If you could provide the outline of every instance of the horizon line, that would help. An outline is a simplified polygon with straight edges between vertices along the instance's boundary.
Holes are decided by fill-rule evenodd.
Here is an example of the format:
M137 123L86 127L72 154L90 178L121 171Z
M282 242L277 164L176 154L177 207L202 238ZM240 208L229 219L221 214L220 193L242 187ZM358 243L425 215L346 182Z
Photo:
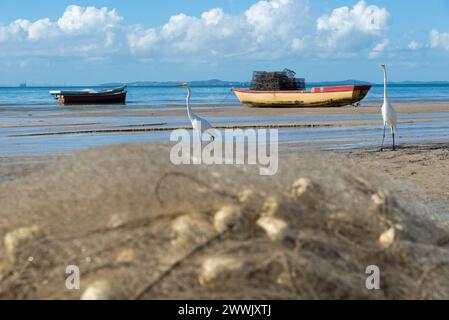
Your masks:
M214 81L218 81L231 84L232 83L244 84L248 84L252 81L242 81L234 80L236 81L227 80L211 79L209 80L202 80L180 81L169 80L167 81L157 81L147 80L124 82L112 82L92 84L47 84L43 83L39 84L30 83L32 84L27 84L25 88L54 87L84 87L89 86L96 87L116 85L127 85L132 86L139 87L138 83L142 83L142 87L150 86L143 83L150 83L155 85L159 84L162 85L166 84L185 83L210 82ZM409 80L405 80L401 81L389 81L389 84L449 84L449 80L431 80L427 81ZM345 80L336 80L314 81L306 81L306 85L309 84L333 83L352 82L361 82L374 85L383 85L383 82L372 82L363 80L351 79ZM17 85L6 85L0 84L0 88L20 88L21 82ZM229 86L225 84L221 86Z

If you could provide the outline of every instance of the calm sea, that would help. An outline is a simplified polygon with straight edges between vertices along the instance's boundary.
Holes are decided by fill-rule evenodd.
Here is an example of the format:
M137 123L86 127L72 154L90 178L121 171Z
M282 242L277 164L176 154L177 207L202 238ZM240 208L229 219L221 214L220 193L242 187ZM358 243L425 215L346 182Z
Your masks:
M83 89L87 87L30 87L26 88L0 87L0 106L4 107L51 106L57 106L57 101L53 100L49 92L50 90L63 89ZM183 104L185 97L185 91L176 87L128 87L127 105L151 105L158 106ZM391 100L402 101L431 101L435 102L444 101L449 101L449 84L392 84L389 88L389 96ZM236 97L231 92L231 87L195 87L192 101L195 104L238 104ZM383 85L374 85L365 100L367 102L381 101L383 97ZM89 87L94 89L98 87Z
M156 109L172 109L165 106L172 106L180 110L184 108L185 90L177 87L129 87L129 94L126 108L114 108L104 114L100 112L104 107L91 106L93 113L85 110L81 113L79 107L67 107L61 108L48 92L58 88L42 87L31 87L27 88L0 88L0 157L64 154L80 149L110 144L158 141L169 141L170 131L140 132L122 132L123 127L145 126L152 123L159 123L163 126L190 126L186 113L181 113L175 117L163 114L153 117L143 117L135 112L122 112L136 110L138 105ZM272 117L255 117L209 116L208 120L214 125L237 123L273 124L291 122L304 122L358 120L375 121L375 123L348 126L301 128L285 128L279 130L280 150L314 150L352 148L379 145L382 132L381 114L359 114L355 108L352 115L315 115L299 112L296 117L285 117L281 115ZM449 141L449 111L436 113L402 114L398 143L403 144L430 141ZM390 99L398 101L425 101L435 104L449 104L449 85L432 85L428 84L406 85L390 85L389 93ZM228 108L241 108L230 87L193 87L193 103L196 109L207 109L209 105L232 105ZM383 85L374 85L364 103L381 105L383 97ZM88 130L108 129L113 131L107 133L89 133ZM109 116L114 110L121 116Z

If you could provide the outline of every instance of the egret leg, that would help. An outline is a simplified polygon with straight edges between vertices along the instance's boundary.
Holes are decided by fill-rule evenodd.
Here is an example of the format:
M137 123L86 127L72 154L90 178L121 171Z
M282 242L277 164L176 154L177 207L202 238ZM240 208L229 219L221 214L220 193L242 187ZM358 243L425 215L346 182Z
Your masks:
M199 136L201 148L201 152L202 154L203 146L203 135L200 131Z
M384 150L384 143L386 135L386 124L384 124L383 139L382 141L381 152Z
M396 150L395 145L395 134L393 130L392 131L393 146L393 151L395 151Z

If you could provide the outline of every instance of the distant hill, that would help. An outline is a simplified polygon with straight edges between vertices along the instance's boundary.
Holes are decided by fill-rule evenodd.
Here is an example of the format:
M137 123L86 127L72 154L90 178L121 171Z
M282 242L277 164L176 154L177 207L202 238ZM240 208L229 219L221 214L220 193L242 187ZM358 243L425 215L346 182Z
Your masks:
M313 82L308 82L306 81L307 86L328 86L347 85L366 85L371 84L370 82L358 80L348 79L350 80L333 81Z
M406 85L449 85L449 81L403 81L399 82L390 82L391 84Z
M231 81L225 81L217 79L208 80L194 81L187 82L190 86L195 87L249 87L251 82ZM165 82L145 81L138 81L140 82L122 83L107 83L99 85L101 87L113 87L120 86L125 84L130 87L171 87L184 82L182 81L169 81ZM376 85L383 85L383 83L371 83L366 81L351 79L347 80L315 82L306 82L307 87L327 86L350 85L354 84L357 85L365 85L369 84ZM449 81L403 81L401 82L389 82L390 85L449 85Z
M215 79L211 80L192 81L186 83L193 87L206 86L210 86L223 87L234 86L238 87L249 86L249 82L230 81L226 81ZM153 87L170 86L174 86L178 84L183 83L183 81L171 81L163 82L145 81L136 82L126 83L125 84L130 87ZM123 83L106 83L99 86L118 86L123 85Z

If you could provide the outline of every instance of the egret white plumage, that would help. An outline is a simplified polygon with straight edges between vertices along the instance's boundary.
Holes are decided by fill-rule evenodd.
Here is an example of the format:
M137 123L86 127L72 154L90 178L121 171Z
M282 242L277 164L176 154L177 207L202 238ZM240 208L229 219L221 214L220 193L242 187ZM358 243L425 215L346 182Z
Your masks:
M382 144L381 150L383 152L386 133L386 127L389 126L391 130L393 143L393 152L395 149L395 135L397 131L397 114L393 106L388 100L387 77L387 72L385 63L380 65L384 72L384 102L382 108L382 113L384 124L384 128Z
M194 131L196 131L199 135L202 140L202 138L203 134L209 129L213 128L211 124L206 120L193 113L193 112L190 105L190 101L192 93L192 91L190 87L189 87L187 83L183 83L176 86L186 88L188 92L187 94L186 101L187 114L191 122ZM211 134L212 138L215 138L212 136Z

